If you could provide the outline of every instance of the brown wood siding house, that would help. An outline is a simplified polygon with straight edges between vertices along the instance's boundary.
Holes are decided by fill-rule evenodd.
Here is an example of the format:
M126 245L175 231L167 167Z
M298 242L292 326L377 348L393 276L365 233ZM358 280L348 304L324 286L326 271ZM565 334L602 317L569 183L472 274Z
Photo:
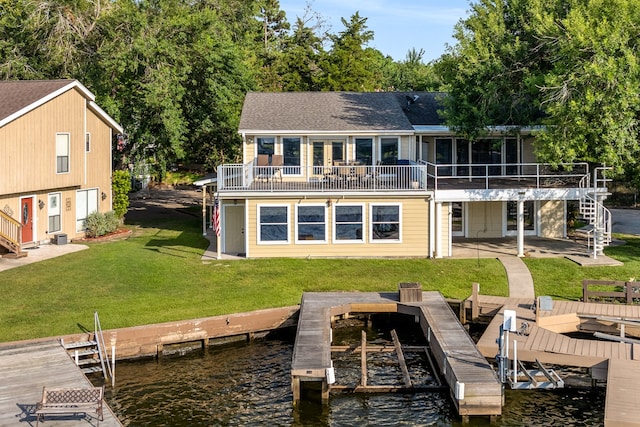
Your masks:
M95 103L95 96L77 80L53 80L49 81L0 81L0 222L0 244L11 249L7 242L18 237L21 248L50 242L58 235L66 234L69 239L85 236L84 219L93 211L106 212L112 210L111 185L111 148L114 135L124 132L122 128ZM13 223L20 224L19 236L12 235L10 228Z

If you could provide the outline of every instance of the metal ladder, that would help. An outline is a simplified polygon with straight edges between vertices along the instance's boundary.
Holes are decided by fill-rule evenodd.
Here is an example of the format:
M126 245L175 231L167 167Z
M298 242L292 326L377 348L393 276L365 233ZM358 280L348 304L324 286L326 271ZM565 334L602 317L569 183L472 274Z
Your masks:
M114 381L114 375L113 368L109 363L109 359L97 310L94 314L94 332L92 340L81 341L66 343L61 339L62 345L72 358L85 374L92 373L102 372L105 380L111 379L112 385Z

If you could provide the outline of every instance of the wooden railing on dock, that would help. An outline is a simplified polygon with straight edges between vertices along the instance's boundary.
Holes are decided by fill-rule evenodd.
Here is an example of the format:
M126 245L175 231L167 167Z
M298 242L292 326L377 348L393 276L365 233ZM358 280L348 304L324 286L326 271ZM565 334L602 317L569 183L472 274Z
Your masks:
M583 280L583 302L603 302L607 303L616 302L620 302L628 304L640 303L640 282L630 281L629 282L617 281L587 280ZM595 291L589 288L596 287L600 289ZM620 292L612 289L622 289Z

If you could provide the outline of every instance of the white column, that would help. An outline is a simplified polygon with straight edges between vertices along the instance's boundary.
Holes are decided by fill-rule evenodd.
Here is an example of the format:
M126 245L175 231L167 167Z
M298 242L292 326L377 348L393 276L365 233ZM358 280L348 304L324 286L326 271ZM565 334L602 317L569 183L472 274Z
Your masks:
M432 197L429 201L429 257L435 257L435 240L436 228L435 223L436 225L435 216L435 202Z
M442 202L436 202L435 207L435 223L436 221L435 228L435 258L443 258L442 251Z
M524 257L524 200L518 200L517 205L517 257Z

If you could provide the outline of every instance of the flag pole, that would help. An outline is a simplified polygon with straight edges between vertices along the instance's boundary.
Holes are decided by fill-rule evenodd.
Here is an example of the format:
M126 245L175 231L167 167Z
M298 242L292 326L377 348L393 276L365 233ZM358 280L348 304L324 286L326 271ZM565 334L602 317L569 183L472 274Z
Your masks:
M221 208L219 199L217 194L215 194L214 207L214 229L216 236L216 241L217 259L222 259L221 240L221 231L220 216L220 212Z

